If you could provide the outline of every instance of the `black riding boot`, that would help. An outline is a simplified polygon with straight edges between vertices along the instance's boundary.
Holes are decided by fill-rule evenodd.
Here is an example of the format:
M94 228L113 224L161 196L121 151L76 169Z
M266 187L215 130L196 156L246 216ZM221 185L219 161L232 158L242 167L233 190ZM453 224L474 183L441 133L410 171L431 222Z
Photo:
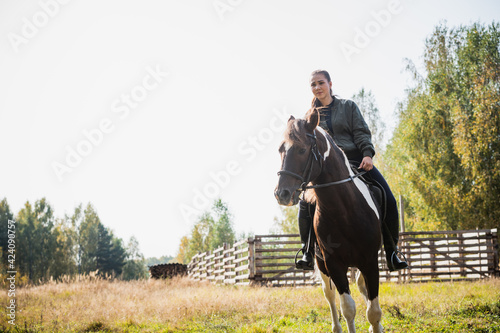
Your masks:
M314 255L314 240L313 221L315 206L306 202L302 200L299 203L298 221L300 236L301 237L303 257L300 260L296 261L296 268L306 270L313 270L314 268L313 253Z
M408 265L406 261L402 261L397 255L398 251L397 247L399 231L398 228L398 222L396 219L396 226L387 224L386 226L382 225L382 230L384 247L386 255L386 260L389 271L396 271L408 268ZM385 219L387 221L382 223L387 223L389 219Z

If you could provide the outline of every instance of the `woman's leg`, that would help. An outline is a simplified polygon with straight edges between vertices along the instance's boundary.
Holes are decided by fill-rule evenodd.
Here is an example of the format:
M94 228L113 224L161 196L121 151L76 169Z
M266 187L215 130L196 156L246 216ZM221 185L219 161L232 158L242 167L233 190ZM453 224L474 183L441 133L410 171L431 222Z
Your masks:
M397 245L399 236L399 217L397 203L395 198L390 188L385 179L375 166L368 174L385 189L387 203L386 212L386 216L385 220L389 229L395 244Z
M396 256L399 237L399 217L396 199L395 198L389 186L384 178L377 168L375 166L368 174L385 189L387 203L385 223L389 229L388 232L382 224L382 231L384 242L384 246L386 254L388 266L391 271L403 269L408 267L407 263L401 260Z
M303 256L301 259L296 262L296 268L300 269L309 270L314 269L313 253L314 254L312 233L315 233L312 229L312 223L314 215L315 206L312 204L310 204L303 200L299 200L299 207L298 218L299 230L301 239Z

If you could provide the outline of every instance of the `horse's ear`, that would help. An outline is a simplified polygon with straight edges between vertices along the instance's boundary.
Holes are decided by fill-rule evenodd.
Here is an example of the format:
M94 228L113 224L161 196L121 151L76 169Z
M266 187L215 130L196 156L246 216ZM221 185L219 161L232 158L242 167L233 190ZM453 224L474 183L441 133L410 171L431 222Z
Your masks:
M295 120L295 118L292 114L288 120L288 122Z
M316 108L313 108L307 112L306 117L306 123L305 127L309 132L313 132L316 127L318 126L319 122L319 113Z

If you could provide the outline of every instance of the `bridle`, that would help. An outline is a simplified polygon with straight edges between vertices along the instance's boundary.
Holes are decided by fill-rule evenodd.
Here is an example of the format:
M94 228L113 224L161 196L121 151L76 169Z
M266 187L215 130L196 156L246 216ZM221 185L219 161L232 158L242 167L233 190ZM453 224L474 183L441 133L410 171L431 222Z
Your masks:
M300 180L302 182L298 190L303 192L307 189L307 185L310 181L311 176L313 168L313 159L320 162L320 168L322 168L322 156L319 152L317 146L317 141L315 133L311 134L305 134L313 139L311 146L309 155L302 175L283 169L277 172L278 176L284 175L288 175Z
M313 159L320 162L320 171L323 167L323 157L318 150L317 143L317 138L314 130L313 134L306 133L307 136L313 139L312 142L307 162L302 175L283 169L277 172L278 176L284 175L288 175L298 179L302 182L297 191L304 193L308 189L313 189L326 187L341 184L352 181L356 178L364 175L366 171L361 172L342 180L320 184L306 186L311 181L311 177L313 168ZM328 136L326 139L329 140Z

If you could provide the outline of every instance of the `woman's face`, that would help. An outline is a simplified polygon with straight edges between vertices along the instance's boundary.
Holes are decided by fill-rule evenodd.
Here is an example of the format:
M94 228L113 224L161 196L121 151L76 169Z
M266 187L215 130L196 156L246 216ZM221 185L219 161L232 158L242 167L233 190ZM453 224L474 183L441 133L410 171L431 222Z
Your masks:
M325 98L330 95L330 90L332 85L332 81L328 82L326 78L323 74L316 74L311 77L311 89L314 96L320 100L324 99Z

